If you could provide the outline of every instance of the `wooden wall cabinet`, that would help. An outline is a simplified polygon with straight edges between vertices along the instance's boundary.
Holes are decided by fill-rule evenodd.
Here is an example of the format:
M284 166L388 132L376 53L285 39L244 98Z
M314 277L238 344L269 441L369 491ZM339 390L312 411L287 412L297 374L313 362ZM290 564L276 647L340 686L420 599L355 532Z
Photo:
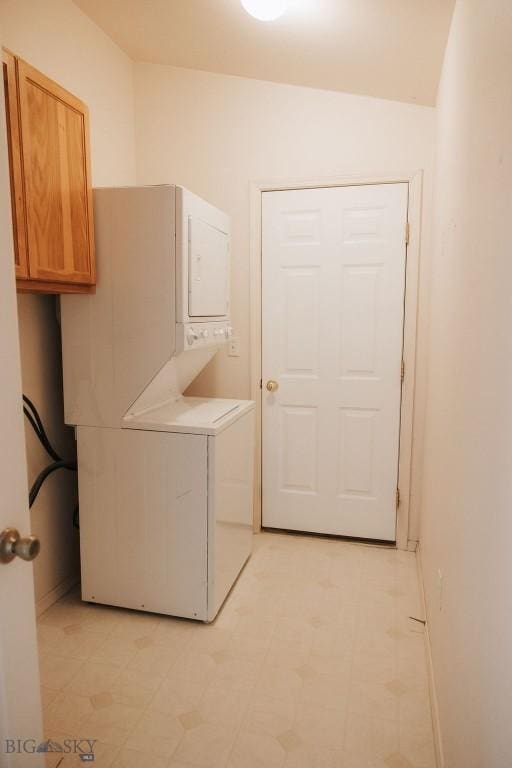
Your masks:
M48 293L88 293L94 291L95 275L94 240L88 116L87 105L12 53L3 50L3 63L10 170L13 225L17 290L22 291Z

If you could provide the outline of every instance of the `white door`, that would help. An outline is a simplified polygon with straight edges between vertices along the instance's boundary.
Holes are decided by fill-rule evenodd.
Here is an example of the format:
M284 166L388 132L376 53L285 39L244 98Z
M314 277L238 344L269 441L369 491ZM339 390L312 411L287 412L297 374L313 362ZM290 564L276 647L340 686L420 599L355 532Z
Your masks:
M408 185L403 183L267 192L263 194L262 247L263 526L391 541L395 539L404 311ZM273 393L267 389L274 381L278 387Z
M42 737L41 709L36 637L32 565L17 558L8 564L0 563L0 765L6 768L43 767L43 756L31 753ZM7 527L15 527L23 536L29 532L27 476L21 402L21 385L11 224L3 91L0 85L0 422L2 426L0 442L0 532ZM8 739L21 739L20 743L7 742Z

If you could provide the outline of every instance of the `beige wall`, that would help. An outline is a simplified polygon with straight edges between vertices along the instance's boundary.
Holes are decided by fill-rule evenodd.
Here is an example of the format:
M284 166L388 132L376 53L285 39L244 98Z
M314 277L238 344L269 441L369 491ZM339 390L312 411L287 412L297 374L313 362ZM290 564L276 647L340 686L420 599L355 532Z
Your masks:
M0 0L0 16L2 31L1 44L11 49L85 101L90 110L93 185L135 183L132 63L70 0ZM63 423L60 334L55 315L55 298L26 295L18 298L23 388L40 409L42 418L55 445L67 455L74 453L73 433ZM42 538L42 551L35 563L36 600L44 602L58 586L70 582L77 574L77 554L71 519L76 494L75 477L61 471L46 482L32 510L32 530ZM47 458L30 429L26 431L29 480L47 463Z
M76 454L73 430L63 425L62 378L60 336L56 313L56 299L48 296L37 297L28 295L18 295L18 314L23 392L36 404L51 442L59 454L65 458L73 458ZM77 501L76 474L61 470L45 482L31 510L31 532L40 538L42 545L41 553L34 562L34 577L36 601L51 600L53 591L60 586L71 585L78 572L78 536L72 522L73 511ZM29 485L33 482L39 471L52 461L40 444L26 420L25 428Z
M509 0L465 0L457 3L446 56L438 104L437 173L435 203L435 252L432 279L432 317L424 497L421 533L422 560L446 768L509 768L512 764L512 663L512 575L510 550L512 543L512 253L509 228L512 217L512 6ZM438 570L443 576L440 601Z
M229 358L224 348L193 385L196 393L240 397L250 397L249 366L249 183L256 180L293 179L358 175L375 176L425 169L425 234L428 229L428 204L431 192L431 173L435 111L430 108L350 95L270 83L159 65L137 64L135 68L137 175L139 183L174 182L185 185L227 211L232 216L233 236L232 300L235 334L241 338L241 358ZM418 375L419 387L416 416L417 446L421 445L425 369L422 363L426 328L424 314L421 310L419 350L420 359ZM418 489L420 460L416 460L413 486L414 504L411 538L417 538ZM423 238L421 308L426 302L428 267L428 242Z

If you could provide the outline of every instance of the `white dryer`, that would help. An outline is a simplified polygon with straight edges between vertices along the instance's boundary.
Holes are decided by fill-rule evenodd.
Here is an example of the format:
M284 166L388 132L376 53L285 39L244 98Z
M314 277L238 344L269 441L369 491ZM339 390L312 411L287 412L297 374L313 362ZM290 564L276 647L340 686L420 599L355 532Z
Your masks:
M79 485L82 594L83 600L212 621L250 554L252 545L254 440L254 402L183 397L183 391L231 335L229 300L229 220L226 215L181 187L161 186L94 190L98 283L96 295L61 297L65 414L67 423L77 426Z

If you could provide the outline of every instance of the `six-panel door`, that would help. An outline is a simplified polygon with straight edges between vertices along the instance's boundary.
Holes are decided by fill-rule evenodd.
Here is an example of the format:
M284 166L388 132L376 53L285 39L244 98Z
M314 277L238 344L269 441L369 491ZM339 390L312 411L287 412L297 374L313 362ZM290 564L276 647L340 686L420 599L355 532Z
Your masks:
M405 232L408 198L408 184L373 185L270 192L263 193L262 335L263 405L263 526L385 540L395 540L406 256ZM266 389L267 380L276 380L279 389L272 393Z

